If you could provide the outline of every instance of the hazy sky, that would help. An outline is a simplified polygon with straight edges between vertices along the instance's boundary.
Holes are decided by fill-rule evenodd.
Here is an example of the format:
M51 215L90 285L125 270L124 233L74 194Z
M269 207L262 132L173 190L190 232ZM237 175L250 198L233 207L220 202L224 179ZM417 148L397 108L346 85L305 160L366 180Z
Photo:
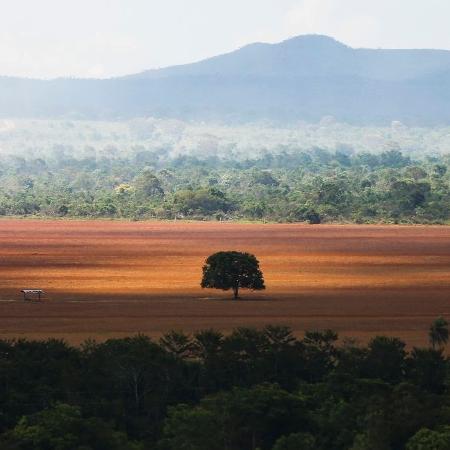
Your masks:
M255 41L276 42L301 34L310 33L328 34L354 47L419 48L437 48L450 49L450 0L0 0L0 75L15 75L46 78L61 76L102 77L132 73L151 68L190 62L229 51Z

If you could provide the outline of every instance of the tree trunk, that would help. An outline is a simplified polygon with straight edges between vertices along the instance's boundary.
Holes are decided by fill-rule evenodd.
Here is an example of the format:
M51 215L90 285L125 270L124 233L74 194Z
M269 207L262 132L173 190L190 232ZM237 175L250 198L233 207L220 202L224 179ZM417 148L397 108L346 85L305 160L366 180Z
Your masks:
M239 288L240 287L237 286L233 287L234 299L235 300L239 299L238 298L238 294Z

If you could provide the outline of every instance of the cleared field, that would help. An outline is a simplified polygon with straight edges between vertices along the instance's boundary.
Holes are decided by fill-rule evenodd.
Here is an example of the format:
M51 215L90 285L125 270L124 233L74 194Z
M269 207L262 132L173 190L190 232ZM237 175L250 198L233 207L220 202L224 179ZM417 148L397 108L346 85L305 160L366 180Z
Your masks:
M292 326L300 335L305 329L332 328L344 336L355 336L363 341L378 333L401 336L411 345L425 344L428 325L438 315L450 316L450 227L398 226L329 226L162 222L0 220L0 337L63 337L76 344L88 337L102 339L141 332L156 336L172 328L190 331L207 327L216 327L226 331L236 326L262 326L269 323L282 323ZM232 302L230 292L200 289L201 268L206 256L218 250L250 251L258 256L266 280L267 290L261 293L242 291L243 301ZM20 291L24 288L42 288L48 293L43 303L22 302Z

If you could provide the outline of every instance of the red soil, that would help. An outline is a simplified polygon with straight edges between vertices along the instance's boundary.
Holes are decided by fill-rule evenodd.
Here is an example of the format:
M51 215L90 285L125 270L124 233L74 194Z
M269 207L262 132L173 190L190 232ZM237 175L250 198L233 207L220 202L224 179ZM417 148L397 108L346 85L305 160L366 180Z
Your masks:
M0 225L0 337L63 337L75 344L88 337L102 339L141 332L156 336L172 328L190 331L207 327L216 327L226 331L237 326L262 326L269 323L282 323L292 326L299 335L306 329L333 328L344 336L355 336L364 341L377 333L401 336L411 345L426 344L428 324L438 315L450 316L450 227L400 226L329 226L162 222L1 220ZM231 293L199 288L202 264L208 255L219 250L251 251L259 258L268 289L263 292L242 292L243 301L232 302ZM24 288L38 288L46 290L46 300L40 303L22 302L20 291Z

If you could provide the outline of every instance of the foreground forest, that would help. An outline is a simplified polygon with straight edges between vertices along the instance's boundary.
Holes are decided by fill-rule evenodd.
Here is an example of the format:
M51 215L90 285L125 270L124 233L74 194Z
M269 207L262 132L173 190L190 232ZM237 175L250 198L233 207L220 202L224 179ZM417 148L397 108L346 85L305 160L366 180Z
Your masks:
M50 217L156 219L258 220L285 222L424 223L447 223L450 218L450 156L409 157L398 150L390 150L379 153L334 151L316 148L308 151L286 151L261 154L249 159L231 157L182 155L169 158L165 150L140 150L131 155L120 155L112 151L101 158L95 157L76 158L63 150L50 157L0 156L0 216L37 216Z
M406 350L404 342L396 338L376 336L365 347L345 338L338 343L338 336L331 330L306 332L302 339L295 338L288 327L268 326L263 329L239 328L226 336L214 330L203 330L191 336L178 332L167 333L157 343L142 335L98 343L88 340L78 349L58 340L38 341L0 341L0 445L2 449L39 450L127 450L257 450L445 450L450 448L450 399L449 390L450 368L442 348L448 338L448 324L440 317L430 327L430 347Z

